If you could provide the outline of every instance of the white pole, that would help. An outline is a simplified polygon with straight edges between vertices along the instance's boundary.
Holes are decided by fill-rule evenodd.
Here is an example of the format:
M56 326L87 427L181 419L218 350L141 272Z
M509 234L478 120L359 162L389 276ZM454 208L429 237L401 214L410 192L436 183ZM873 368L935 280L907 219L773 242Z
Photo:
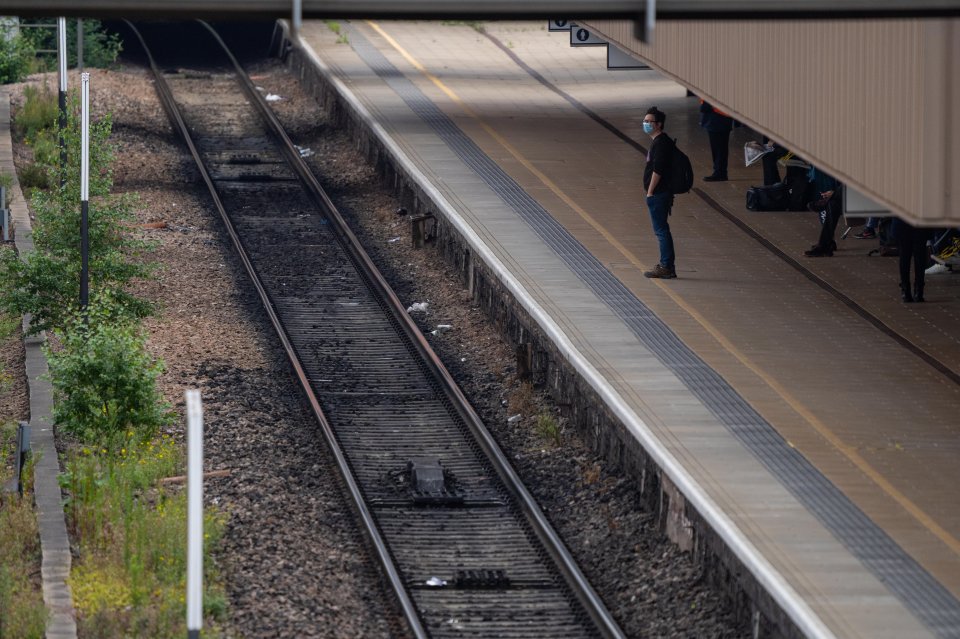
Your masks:
M81 73L81 192L80 196L82 201L89 201L89 73Z
M67 52L66 45L67 39L66 18L62 17L57 21L58 31L58 56L59 78L59 90L66 93L67 87Z
M200 392L196 390L189 390L185 392L187 407L188 429L188 471L187 475L188 487L187 617L188 639L199 639L202 624L203 526L203 422Z
M66 19L61 17L57 21L58 33L58 59L59 81L58 102L59 112L58 125L59 131L60 165L61 178L60 183L61 189L65 185L66 177L66 151L65 140L66 118L67 74L66 25Z
M89 299L89 248L88 225L89 177L89 73L81 73L81 225L81 268L80 291L80 304L82 308L86 309Z

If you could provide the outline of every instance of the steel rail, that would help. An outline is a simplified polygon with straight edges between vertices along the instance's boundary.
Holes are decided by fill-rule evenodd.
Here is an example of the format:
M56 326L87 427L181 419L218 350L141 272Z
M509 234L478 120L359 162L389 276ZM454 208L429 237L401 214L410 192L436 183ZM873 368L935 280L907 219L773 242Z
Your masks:
M329 422L324 413L269 296L241 242L238 234L228 215L210 175L199 154L173 96L172 91L155 62L144 38L132 23L125 21L137 36L146 54L155 78L155 85L162 104L186 143L219 213L234 246L263 304L264 308L302 387L348 489L352 501L361 519L365 533L374 549L386 577L397 598L413 636L419 639L427 639L429 635L409 594L373 516L366 503L347 460ZM246 78L246 74L242 72L241 77ZM225 47L218 36L218 41Z
M376 291L387 304L387 308L434 377L451 405L466 425L524 515L527 522L545 548L567 584L604 637L624 637L623 633L530 493L495 440L414 322L397 296L366 252L288 136L278 118L212 26L201 21L221 45L235 67L246 92L280 142L283 153L317 203L332 222L332 227L341 237L346 248Z
M466 0L302 0L302 13L304 18L472 18L501 19L574 17L579 19L602 18L623 18L638 19L645 13L645 0ZM960 15L960 0L657 0L656 19L821 19L885 17L892 18L953 16ZM127 17L135 12L138 17L215 18L283 18L291 16L292 0L0 0L0 12L9 15L89 17Z

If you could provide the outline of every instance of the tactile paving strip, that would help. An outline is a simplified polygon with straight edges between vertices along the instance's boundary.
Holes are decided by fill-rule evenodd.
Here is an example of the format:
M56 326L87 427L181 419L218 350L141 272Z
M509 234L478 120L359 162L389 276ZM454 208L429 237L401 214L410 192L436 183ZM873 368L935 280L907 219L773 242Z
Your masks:
M725 380L694 353L650 309L634 295L507 174L355 28L350 29L350 42L357 54L470 168L546 242L578 277L617 314L645 346L657 356L740 442L749 449L818 520L925 624L939 637L960 639L960 602L807 460L793 448Z

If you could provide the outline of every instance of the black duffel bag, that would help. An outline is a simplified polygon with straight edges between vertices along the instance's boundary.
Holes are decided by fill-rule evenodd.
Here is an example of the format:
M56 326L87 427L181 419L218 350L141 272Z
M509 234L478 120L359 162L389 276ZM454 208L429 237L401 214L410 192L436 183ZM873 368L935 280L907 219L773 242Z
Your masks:
M789 191L786 185L782 181L772 185L766 186L756 186L749 188L746 194L746 208L750 210L761 211L783 211L787 210L789 195Z

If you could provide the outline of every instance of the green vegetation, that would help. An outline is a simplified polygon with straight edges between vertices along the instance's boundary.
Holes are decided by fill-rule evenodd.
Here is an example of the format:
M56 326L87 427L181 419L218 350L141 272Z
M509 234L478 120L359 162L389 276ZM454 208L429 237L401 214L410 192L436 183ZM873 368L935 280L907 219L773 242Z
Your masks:
M185 635L186 495L176 485L160 481L183 471L180 448L169 435L156 436L174 418L155 387L162 365L145 350L145 334L138 320L153 310L149 304L125 290L133 280L149 276L152 267L142 259L150 247L134 235L134 198L111 195L113 152L107 140L112 126L109 116L91 124L89 226L90 305L78 310L79 286L80 149L79 104L75 94L70 101L66 133L67 165L60 169L58 146L42 147L54 138L56 109L49 110L44 91L33 91L17 121L17 131L31 142L36 160L32 166L45 177L45 184L34 189L30 202L37 222L33 237L36 250L21 260L10 247L0 249L0 311L15 317L31 312L34 331L53 330L58 340L47 351L54 394L54 419L61 433L70 436L62 484L65 491L68 524L79 552L71 576L80 637L181 637ZM41 599L35 624L19 584L8 586L8 575L30 575L16 560L37 549L22 544L8 552L4 519L0 519L0 609L4 614L10 603L23 613L13 619L17 626L6 635L0 616L0 638L42 636L45 614ZM208 556L205 607L208 624L214 624L226 614L226 599L213 561ZM217 544L224 527L223 517L210 510L205 517L205 547L208 555ZM27 511L18 527L36 526L34 513Z
M537 417L536 430L540 436L557 446L561 445L562 435L562 431L560 426L556 419L547 412L543 412Z
M36 516L33 506L33 464L31 460L23 471L24 494L22 498L15 495L0 496L0 612L0 639L40 639L44 636L47 613L43 602L42 593L33 580L39 568L40 562L39 534ZM6 469L6 462L14 455L16 426L12 421L0 425L0 484L7 482L12 476Z
M9 39L0 35L0 84L8 84L22 81L25 77L34 71L36 54L34 44L21 33Z
M135 431L128 431L117 450L85 448L70 455L61 482L68 495L68 525L80 545L81 557L74 565L70 580L75 605L79 614L78 629L81 637L110 637L133 636L159 638L185 636L186 516L187 503L185 491L165 488L159 481L182 470L183 460L177 445L167 434L155 439L141 439ZM214 626L226 613L226 597L219 583L216 565L205 557L205 626ZM224 518L208 509L204 523L205 554L217 545L224 529Z
M332 32L339 35L341 32L341 26L338 22L331 20L325 20L325 23Z
M99 20L83 19L83 59L84 67L104 68L113 65L123 48L118 35L106 32ZM33 50L45 49L54 51L57 47L57 30L53 28L29 28L21 30L22 36ZM77 19L67 19L68 66L72 68L77 67ZM57 61L56 54L49 54L37 60L36 71L56 71ZM44 19L31 19L31 23L56 25L56 18L46 18Z
M79 102L74 94L69 105L65 140L67 152L66 181L64 187L33 190L31 200L37 223L33 238L37 250L21 260L11 248L0 251L0 278L9 285L0 295L0 310L15 315L32 313L32 332L65 327L78 300L81 260L79 241L80 195L80 123ZM127 285L136 279L149 276L153 268L141 259L150 246L133 235L135 197L128 195L111 195L113 151L107 140L112 127L109 115L90 127L89 271L90 297L92 301L107 294L114 300L113 309L130 318L143 318L153 311L150 304L126 292ZM58 158L43 166L48 184L59 184L61 175ZM35 118L25 118L23 132L29 131ZM37 128L36 139L46 137Z
M156 388L155 382L163 367L147 353L143 332L136 323L130 321L110 297L104 296L85 315L72 318L63 332L58 334L62 347L57 350L46 348L54 394L54 419L61 429L81 441L112 449L121 447L118 441L127 432L135 431L140 436L150 437L173 419Z

